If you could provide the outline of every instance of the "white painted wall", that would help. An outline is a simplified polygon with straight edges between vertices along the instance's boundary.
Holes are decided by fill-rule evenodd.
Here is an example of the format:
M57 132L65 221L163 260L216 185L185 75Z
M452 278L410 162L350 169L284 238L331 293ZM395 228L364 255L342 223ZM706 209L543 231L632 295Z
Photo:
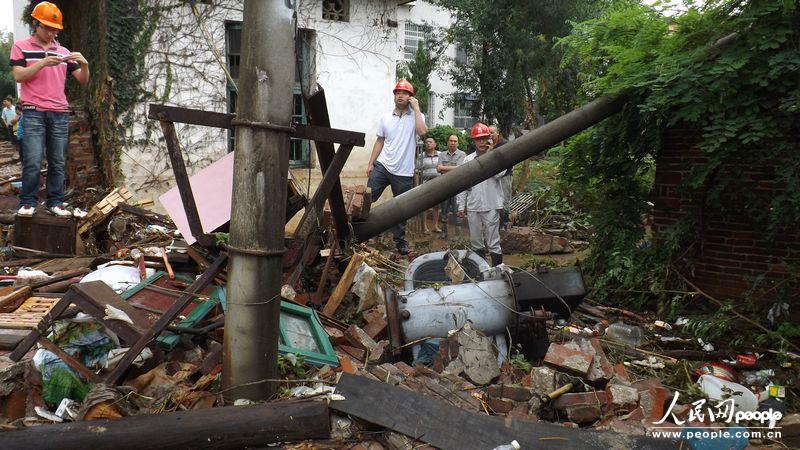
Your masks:
M18 40L29 36L30 34L29 27L22 22L21 18L22 16L22 12L29 2L29 0L13 0L13 14L14 18L12 31L14 36L14 40Z
M325 88L332 127L366 133L366 147L355 148L342 174L343 183L365 183L365 168L375 139L374 135L379 115L392 109L392 87L394 82L397 29L387 25L388 20L396 20L396 3L392 1L351 0L349 23L322 20L321 1L303 0L298 8L298 25L315 31L315 81ZM149 69L143 84L153 95L156 102L220 112L227 112L225 76L204 40L189 6L173 8L159 23L148 58ZM146 103L136 107L134 126L128 130L126 144L123 149L121 168L125 185L140 197L153 198L175 184L157 122L146 120ZM178 132L191 174L227 153L227 131L195 126L178 126ZM225 54L225 21L242 21L242 0L221 0L214 2L214 6L200 5L205 25L220 53ZM320 178L315 156L312 149L311 185L313 190ZM305 188L307 180L308 169L294 169L293 173Z
M397 44L398 50L396 57L398 62L404 62L404 24L408 22L419 24L425 24L446 29L454 22L450 12L424 1L418 0L398 7L397 15L399 24L398 29L398 40ZM434 102L435 114L431 117L433 126L442 124L453 125L453 107L445 107L447 96L456 92L449 77L443 76L438 70L431 74L431 89L435 95ZM446 65L455 58L456 50L453 44L446 48L443 59L441 64Z

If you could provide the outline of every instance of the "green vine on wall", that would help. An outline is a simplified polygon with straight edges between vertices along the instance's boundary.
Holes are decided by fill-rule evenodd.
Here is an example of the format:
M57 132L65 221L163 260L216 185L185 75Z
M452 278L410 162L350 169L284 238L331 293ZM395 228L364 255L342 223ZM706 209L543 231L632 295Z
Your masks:
M94 2L84 2L73 0L60 0L55 2L63 12L65 29L59 35L59 40L70 49L79 49L90 63L91 77L88 89L70 84L67 88L72 104L86 110L93 130L96 152L106 185L113 186L117 181L121 154L120 149L125 137L125 130L134 123L133 110L137 104L155 98L153 93L144 91L141 84L146 72L146 57L161 14L165 7L145 0L101 0ZM31 25L30 13L37 2L28 5L23 12L23 20Z
M567 183L592 210L597 235L587 267L594 277L595 296L618 302L633 301L641 303L656 301L675 310L690 304L680 277L672 268L688 266L705 217L743 214L752 219L756 230L768 239L794 229L800 218L800 159L795 157L800 129L800 46L800 10L794 2L728 0L710 3L703 11L691 10L672 20L643 5L629 5L613 9L599 19L577 24L572 34L561 42L567 53L565 64L578 64L588 99L625 89L632 99L624 111L571 140L562 168ZM704 192L700 215L684 218L657 240L643 246L642 216L652 212L648 201L653 195L655 162L661 149L660 133L667 128L699 130L699 147L708 162L694 164L681 189ZM774 190L753 190L753 180L748 179L747 170L766 161L778 161ZM798 303L789 295L769 302L745 302L741 307L756 314L776 302ZM717 39L735 32L738 37L722 46L713 47ZM774 264L784 264L776 257Z

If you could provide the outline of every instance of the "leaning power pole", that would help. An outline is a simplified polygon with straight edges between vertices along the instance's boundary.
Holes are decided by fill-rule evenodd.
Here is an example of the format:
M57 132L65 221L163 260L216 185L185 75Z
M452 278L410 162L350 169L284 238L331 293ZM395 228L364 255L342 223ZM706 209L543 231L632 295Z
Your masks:
M262 381L278 379L277 363L279 333L280 295L287 186L288 159L292 110L292 91L295 67L293 10L285 0L244 0L242 38L242 56L239 75L237 117L232 123L235 127L235 152L233 194L230 228L230 259L227 288L227 308L224 339L223 384L227 391L226 397L265 401L276 392L277 383Z

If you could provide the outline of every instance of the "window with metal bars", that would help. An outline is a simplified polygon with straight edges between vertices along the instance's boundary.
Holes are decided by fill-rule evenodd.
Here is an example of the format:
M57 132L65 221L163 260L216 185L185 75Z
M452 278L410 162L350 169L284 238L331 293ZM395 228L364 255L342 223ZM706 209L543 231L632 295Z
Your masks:
M461 94L454 104L454 119L453 126L458 129L463 129L470 128L474 123L478 121L478 118L472 115L472 111L474 106L475 97L467 94Z
M322 0L322 19L327 20L345 22L349 22L349 0Z
M311 51L314 36L312 30L299 29L295 43L296 55L295 85L293 89L293 100L292 119L294 123L306 123L305 111L302 96L302 88L307 86L311 79L312 61ZM233 79L238 82L239 69L241 54L241 22L227 22L225 26L226 32L226 58L229 70ZM292 138L289 151L290 167L306 167L310 164L309 153L309 142L305 140ZM237 92L228 84L227 93L228 113L235 113L237 109ZM229 151L233 151L235 137L233 131L229 131L228 145Z
M408 61L414 60L420 43L421 41L424 49L428 49L428 44L426 40L430 29L426 26L417 24L410 22L406 22L404 26L404 59Z

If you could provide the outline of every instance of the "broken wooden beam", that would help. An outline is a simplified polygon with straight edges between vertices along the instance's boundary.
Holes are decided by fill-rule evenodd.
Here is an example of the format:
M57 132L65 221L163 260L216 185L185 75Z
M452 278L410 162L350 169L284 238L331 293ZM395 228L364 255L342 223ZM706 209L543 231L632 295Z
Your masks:
M524 449L605 449L614 448L637 449L677 449L680 443L671 439L661 439L599 431L566 428L560 425L540 422L536 423L514 419L473 413L409 390L366 378L343 373L336 387L336 393L343 395L346 400L331 402L330 407L335 410L393 430L445 450L478 449L488 449L517 440Z
M101 420L45 425L2 433L3 448L41 448L55 442L60 450L83 450L89 448L112 448L120 450L207 448L232 448L261 447L267 444L313 439L328 439L330 435L330 413L325 403L317 401L290 401L248 406L229 407L135 416L114 420Z
M148 109L148 118L156 120L222 128L232 128L231 123L235 118L235 114L229 114L150 103ZM363 133L312 125L294 124L291 136L295 138L363 147L365 143L365 134Z
M322 311L324 315L332 316L338 308L347 292L348 292L358 270L361 265L365 260L365 256L359 253L354 253L348 265L334 290L329 298Z

